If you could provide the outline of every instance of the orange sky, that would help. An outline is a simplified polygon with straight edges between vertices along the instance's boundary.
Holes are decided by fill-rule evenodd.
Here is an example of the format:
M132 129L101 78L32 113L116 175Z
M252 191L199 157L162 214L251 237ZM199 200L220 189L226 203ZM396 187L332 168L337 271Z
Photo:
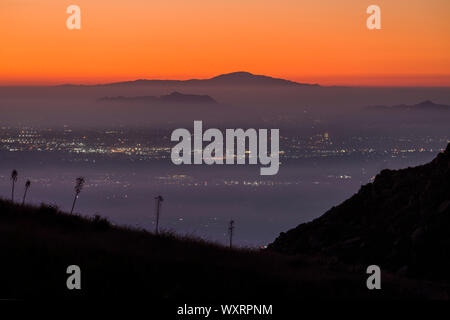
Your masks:
M305 82L316 82L327 85L337 84L356 85L433 85L450 86L450 0L442 0L209 0L0 0L0 85L25 84L92 83L148 78L178 79L211 77L219 74L242 70ZM381 8L382 30L369 31L366 27L366 7L371 4L378 4ZM66 29L66 7L74 3L81 7L82 30L71 30Z

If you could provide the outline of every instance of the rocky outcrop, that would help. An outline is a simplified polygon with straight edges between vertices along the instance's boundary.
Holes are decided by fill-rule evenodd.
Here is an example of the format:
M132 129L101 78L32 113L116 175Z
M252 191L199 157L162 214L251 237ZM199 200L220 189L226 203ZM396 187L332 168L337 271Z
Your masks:
M359 192L341 204L331 209L318 219L301 225L279 236L273 243L269 245L269 249L288 254L317 254L337 257L344 262L354 264L376 264L388 270L412 277L450 280L450 143L446 150L438 155L432 162L421 166L399 170L383 170L376 177L373 183L362 186Z

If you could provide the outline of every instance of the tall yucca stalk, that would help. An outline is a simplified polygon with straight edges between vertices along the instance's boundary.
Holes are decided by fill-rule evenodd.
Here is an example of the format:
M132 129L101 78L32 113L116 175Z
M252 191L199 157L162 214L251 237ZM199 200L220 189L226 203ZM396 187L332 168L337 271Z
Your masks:
M75 189L75 195L71 211L71 215L72 214L76 203L76 201L83 188L85 181L84 177L78 177L76 180Z
M14 203L14 197L15 183L16 183L18 178L18 174L17 170L14 169L11 174L12 186L12 190L11 199Z
M26 197L28 190L29 189L31 184L30 180L27 180L25 184L25 188L23 197L22 206L24 205Z
M157 196L156 198L155 196L156 212L156 220L155 233L158 234L159 232L159 222L161 207L163 200L164 200L162 196Z

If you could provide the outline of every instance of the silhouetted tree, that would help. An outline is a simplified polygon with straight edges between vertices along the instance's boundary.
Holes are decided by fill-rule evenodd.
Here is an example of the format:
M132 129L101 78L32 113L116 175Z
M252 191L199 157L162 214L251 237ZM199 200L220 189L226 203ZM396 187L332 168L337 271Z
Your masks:
M71 211L71 215L72 214L75 206L76 201L78 197L78 196L82 190L84 185L85 181L84 177L79 177L76 179L75 190L75 195Z
M11 174L12 186L12 191L11 200L14 201L14 197L15 183L16 183L18 178L18 174L17 170L14 169Z
M24 205L26 196L29 188L31 184L30 180L27 180L25 184L25 188L23 198L22 205Z

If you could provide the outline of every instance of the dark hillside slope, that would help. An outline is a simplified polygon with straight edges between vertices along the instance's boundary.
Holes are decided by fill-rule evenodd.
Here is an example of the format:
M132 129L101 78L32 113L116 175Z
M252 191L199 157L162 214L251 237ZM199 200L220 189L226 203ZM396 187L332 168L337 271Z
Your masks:
M89 219L63 213L54 208L44 205L40 207L21 206L0 200L0 299L21 298L89 298L116 297L122 299L142 299L147 303L152 303L156 300L205 303L209 302L224 303L272 302L307 298L338 299L355 298L359 299L380 298L443 298L447 296L448 288L439 285L406 280L383 274L383 291L368 291L365 286L366 276L364 268L350 268L333 260L301 256L285 256L270 252L241 249L232 249L190 238L176 237L170 234L156 235L143 231L117 227L100 217ZM78 265L81 269L81 290L68 290L66 286L66 270L69 265Z
M318 219L301 225L279 236L268 248L275 251L291 254L319 254L338 257L343 262L353 264L376 264L385 269L415 278L436 279L450 281L450 143L444 153L440 153L432 162L421 166L399 170L384 170L377 175L373 183L362 186L358 193L338 206L331 209Z

